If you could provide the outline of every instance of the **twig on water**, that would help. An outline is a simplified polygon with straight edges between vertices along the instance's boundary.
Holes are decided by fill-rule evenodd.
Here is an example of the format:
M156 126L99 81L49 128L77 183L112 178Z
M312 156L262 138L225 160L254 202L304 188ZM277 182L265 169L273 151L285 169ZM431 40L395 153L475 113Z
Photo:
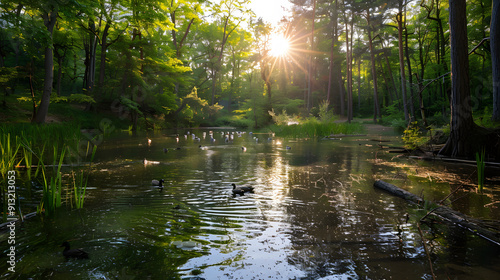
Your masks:
M420 226L420 222L417 223L417 224L422 241L424 249L426 253L428 260L431 272L431 274L434 280L436 280L436 276L435 276L432 263L429 252L426 245L426 241L423 235L423 233Z

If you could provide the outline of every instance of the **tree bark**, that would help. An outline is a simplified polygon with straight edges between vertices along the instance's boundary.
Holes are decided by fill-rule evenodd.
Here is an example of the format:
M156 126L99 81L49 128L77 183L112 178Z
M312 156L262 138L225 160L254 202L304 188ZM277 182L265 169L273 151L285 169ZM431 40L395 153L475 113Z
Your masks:
M53 68L54 64L53 45L52 36L54 27L56 23L58 14L58 9L53 7L53 10L42 14L43 20L49 34L49 45L45 49L45 60L44 64L45 72L44 87L40 104L35 117L33 118L33 122L41 124L45 122L45 119L48 113L49 103L50 105L50 99L53 87L53 81L54 77Z
M490 31L490 44L492 64L493 93L493 108L492 121L500 121L500 0L493 0L492 9Z
M403 102L404 115L406 123L408 123L410 118L408 112L408 106L406 88L406 84L405 67L403 49L404 49L403 42L403 1L401 0L399 2L399 8L398 13L396 17L397 18L398 30L399 60L400 68L401 86L401 90Z
M469 73L468 50L467 25L466 14L466 0L449 0L450 45L451 70L451 79L452 83L451 94L451 112L450 135L445 145L440 153L454 157L471 157L475 151L474 140L478 136L473 133L475 126L473 121L472 112L470 104L470 90Z
M369 44L371 63L371 69L373 82L374 96L374 115L373 119L375 123L380 116L380 107L378 99L378 91L377 76L375 62L375 57L373 47L373 40L371 32L371 26L370 13L369 9L367 9L366 20L367 18L368 30L368 34Z

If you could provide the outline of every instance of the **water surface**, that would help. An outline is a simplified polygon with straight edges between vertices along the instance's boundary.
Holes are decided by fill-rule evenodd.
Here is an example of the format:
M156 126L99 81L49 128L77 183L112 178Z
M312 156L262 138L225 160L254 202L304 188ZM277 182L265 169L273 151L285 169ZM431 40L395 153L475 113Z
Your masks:
M427 211L373 188L375 178L381 178L432 200L440 200L456 186L419 173L432 171L467 177L474 168L440 163L417 162L387 152L378 145L388 143L373 140L390 140L392 145L398 145L398 135L390 131L359 137L347 137L335 140L307 139L283 139L264 134L238 134L233 130L213 130L215 142L210 141L209 130L190 130L200 141L182 131L130 136L125 134L112 136L99 146L83 211L64 209L53 218L35 217L20 225L16 232L17 263L15 274L8 274L5 261L0 266L2 275L8 278L29 279L194 279L198 277L208 279L432 279L428 261L416 223ZM437 225L423 228L429 247L434 270L439 279L497 279L500 275L500 249L457 228ZM451 206L468 214L484 218L499 219L499 211L494 207L482 207L498 198L497 186L491 186L489 196L461 193L466 198L457 200ZM64 260L59 245L67 239L75 247L83 247L91 256L89 260ZM255 186L255 192L242 196L232 196L231 183ZM161 191L151 186L151 179L165 179L165 188ZM2 233L2 259L7 251L6 233ZM224 141L227 132L235 138L230 141ZM200 150L199 145L208 147Z

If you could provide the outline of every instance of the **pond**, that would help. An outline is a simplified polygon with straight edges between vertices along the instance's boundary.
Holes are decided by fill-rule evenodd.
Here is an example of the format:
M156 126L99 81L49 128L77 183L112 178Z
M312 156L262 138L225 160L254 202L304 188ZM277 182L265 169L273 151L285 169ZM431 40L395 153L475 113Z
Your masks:
M381 178L431 200L442 200L457 184L441 180L444 175L464 182L476 167L430 162L420 162L388 153L378 145L385 144L400 145L398 134L389 129L364 136L330 140L314 139L284 139L265 134L213 129L214 143L210 138L210 130L192 130L134 135L120 134L111 136L98 148L83 211L63 209L53 218L36 216L17 226L16 233L16 273L10 273L5 260L0 263L1 278L30 279L432 279L429 258L438 279L500 279L500 251L498 247L460 229L437 224L423 229L430 256L426 255L417 222L427 211L373 187L374 179ZM489 195L480 195L470 191L457 193L454 208L470 215L491 219L500 219L500 212L495 208L499 185L486 186ZM65 239L75 248L83 248L91 255L89 260L65 260L60 245ZM231 183L239 186L250 185L255 187L254 193L232 196ZM7 232L1 232L2 261L8 252ZM151 179L165 179L163 191L151 186ZM227 132L233 139L225 140Z

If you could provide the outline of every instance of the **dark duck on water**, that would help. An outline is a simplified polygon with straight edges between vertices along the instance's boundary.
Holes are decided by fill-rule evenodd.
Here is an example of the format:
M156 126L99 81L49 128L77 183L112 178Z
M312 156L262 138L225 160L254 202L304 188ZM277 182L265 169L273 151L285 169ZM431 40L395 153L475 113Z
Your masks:
M233 185L233 191L232 189L233 194L237 194L242 195L247 192L253 192L254 188L253 186L243 186L237 187L233 182L232 187Z
M163 187L164 179L159 179L161 180L152 180L152 186L154 186L161 190L162 190L164 186Z
M59 247L65 247L63 251L63 256L67 259L71 258L80 259L88 259L89 257L88 253L84 251L81 249L70 249L70 247L69 242L66 241L62 243L63 244Z

